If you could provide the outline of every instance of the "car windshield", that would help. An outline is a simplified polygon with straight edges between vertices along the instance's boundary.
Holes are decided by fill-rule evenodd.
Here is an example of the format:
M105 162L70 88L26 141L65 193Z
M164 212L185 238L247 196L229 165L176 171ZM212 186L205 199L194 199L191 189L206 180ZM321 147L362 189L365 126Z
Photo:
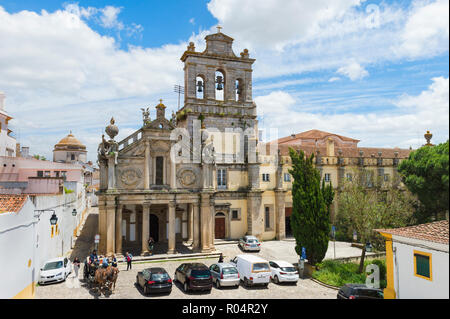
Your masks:
M253 272L264 271L270 271L269 264L267 263L254 263L253 266Z
M210 277L210 271L207 269L195 269L191 271L191 276L198 278L201 278Z
M285 272L296 272L296 269L293 267L281 267L281 270Z
M60 268L64 267L63 266L63 262L61 261L54 261L56 262L52 262L46 263L43 269L44 270L52 270Z
M237 269L233 267L228 267L230 268L223 268L222 273L225 275L232 274L236 274L238 273Z
M253 244L254 244L258 243L257 239L248 239L247 242Z
M167 280L169 279L169 275L166 273L153 273L152 276L152 280L157 281Z

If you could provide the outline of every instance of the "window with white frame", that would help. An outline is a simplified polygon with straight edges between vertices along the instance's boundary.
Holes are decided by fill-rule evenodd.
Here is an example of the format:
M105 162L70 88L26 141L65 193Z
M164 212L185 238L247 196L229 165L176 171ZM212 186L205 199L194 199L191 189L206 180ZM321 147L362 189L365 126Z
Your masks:
M262 176L262 181L265 182L269 182L270 180L270 174L266 173L263 173Z
M391 179L390 178L389 174L384 174L384 181L387 182Z
M352 181L352 174L351 173L347 173L346 176L347 181Z
M231 209L231 220L240 220L241 218L241 213L240 209Z
M284 181L286 182L290 182L291 180L291 175L288 173L284 173Z
M217 169L217 187L223 189L227 188L226 171L226 169Z
M325 175L324 173L324 178L325 182L330 182L331 180L331 174L330 173L326 173Z

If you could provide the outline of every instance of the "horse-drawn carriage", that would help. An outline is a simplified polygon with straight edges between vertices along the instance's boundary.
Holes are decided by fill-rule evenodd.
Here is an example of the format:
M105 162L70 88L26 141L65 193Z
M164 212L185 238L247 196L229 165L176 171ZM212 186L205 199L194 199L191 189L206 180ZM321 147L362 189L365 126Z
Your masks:
M102 266L103 262L102 258L98 260L91 262L89 257L87 257L84 264L83 275L84 279L88 284L89 288L96 286L100 291L104 289L112 292L111 288L115 285L119 272L118 268L110 265L106 268ZM104 258L108 257L103 257Z

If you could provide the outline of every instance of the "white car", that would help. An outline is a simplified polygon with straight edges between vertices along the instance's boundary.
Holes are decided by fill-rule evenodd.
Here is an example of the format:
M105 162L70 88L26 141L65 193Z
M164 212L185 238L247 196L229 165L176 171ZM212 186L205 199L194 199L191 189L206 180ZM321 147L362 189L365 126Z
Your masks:
M68 258L64 257L57 257L59 258L54 258L48 261L44 264L43 268L40 269L40 273L38 283L43 284L55 282L60 282L64 281L71 272L72 268L72 264Z
M239 239L239 244L238 244L242 249L244 251L255 251L259 252L261 248L261 245L258 239L254 236L247 235Z
M296 283L299 279L299 275L297 269L291 264L285 261L275 260L277 261L269 261L269 263L271 270L271 274L272 280L276 283L285 282L289 282Z

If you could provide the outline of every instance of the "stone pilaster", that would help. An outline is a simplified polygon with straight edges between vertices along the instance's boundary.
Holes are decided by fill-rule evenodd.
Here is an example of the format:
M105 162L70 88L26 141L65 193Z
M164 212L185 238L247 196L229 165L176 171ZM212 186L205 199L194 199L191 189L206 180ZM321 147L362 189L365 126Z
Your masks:
M99 197L99 207L98 205L99 213L99 226L98 233L100 236L100 241L98 247L98 252L104 254L106 253L107 233L107 222L106 218L107 214L106 207L106 201L101 197Z
M281 240L285 238L286 237L285 232L286 227L285 226L285 191L280 189L281 190L275 190L275 212L276 232L276 236L277 240Z
M201 252L209 252L210 248L211 238L210 240L211 232L210 223L211 217L210 194L206 193L201 193L201 204L200 206L201 210L200 215L201 223L200 221L201 227Z
M150 144L148 140L146 140L145 143L145 147L144 166L144 189L149 189L150 187L150 169L151 163L150 165L151 160L150 153Z
M122 254L122 216L123 204L119 205L116 212L115 231L115 241L116 245L115 246L115 250L116 254Z
M263 192L249 192L248 195L247 204L248 234L253 235L260 239L263 232L264 225L262 216L261 211L261 199L262 201L261 194Z
M114 253L115 251L115 223L116 215L115 217L116 210L116 206L114 202L115 201L108 201L106 208L106 228L107 233L106 236L107 240L106 245L106 251L108 256Z
M194 222L194 205L192 204L188 204L188 243L193 243L193 236L194 230L193 232Z

